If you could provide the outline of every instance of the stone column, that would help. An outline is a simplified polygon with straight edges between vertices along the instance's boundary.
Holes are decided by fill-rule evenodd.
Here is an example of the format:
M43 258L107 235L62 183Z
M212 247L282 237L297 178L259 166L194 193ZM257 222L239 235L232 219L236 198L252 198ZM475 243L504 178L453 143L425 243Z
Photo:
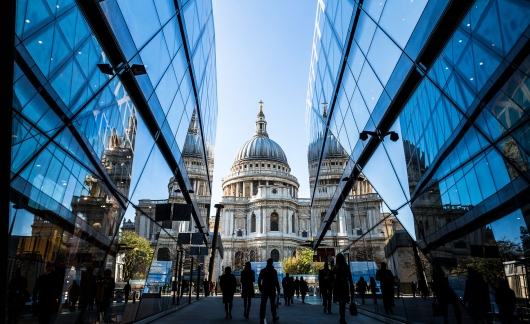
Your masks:
M267 233L269 232L268 223L269 218L268 214L268 210L265 209L265 211L263 211L263 233Z
M287 227L286 234L291 234L292 232L292 216L289 209L288 208L286 213L287 215Z
M347 231L346 226L345 213L343 209L341 209L339 213L340 217L340 228L339 230L342 235L346 234Z
M279 230L283 233L288 234L289 232L287 226L287 220L288 210L284 208L282 211L282 228Z
M235 197L240 197L239 190L239 182L237 182L236 185L236 192Z
M260 205L259 211L257 217L257 233L263 234L262 225L262 208Z
M228 209L225 209L224 212L223 222L224 232L225 237L227 237L229 229L229 214Z
M230 224L229 229L229 236L230 238L233 232L234 234L234 212L232 211L230 212L229 221Z
M253 189L253 181L251 181L250 184L250 197L254 196L253 195L254 190Z

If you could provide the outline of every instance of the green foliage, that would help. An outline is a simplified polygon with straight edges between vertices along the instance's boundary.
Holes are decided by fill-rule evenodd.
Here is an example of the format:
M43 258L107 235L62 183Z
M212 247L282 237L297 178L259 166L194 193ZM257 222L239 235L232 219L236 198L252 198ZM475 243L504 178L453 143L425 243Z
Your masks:
M296 252L296 256L287 258L281 260L283 268L284 273L297 274L314 274L319 272L315 269L315 265L313 261L313 250L308 248L299 248Z
M126 251L123 259L124 265L123 275L125 281L136 278L142 279L146 277L148 268L152 261L153 257L153 250L150 246L149 241L133 232L127 232L122 232L120 238L119 243L126 246L127 251Z

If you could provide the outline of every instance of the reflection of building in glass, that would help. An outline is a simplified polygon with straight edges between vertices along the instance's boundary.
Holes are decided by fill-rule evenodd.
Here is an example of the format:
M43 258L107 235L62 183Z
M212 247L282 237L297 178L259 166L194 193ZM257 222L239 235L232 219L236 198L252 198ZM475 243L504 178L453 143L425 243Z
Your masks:
M135 6L114 2L55 2L37 0L30 6L16 0L16 23L10 31L16 37L11 50L16 53L9 73L13 83L12 97L7 102L12 108L11 155L3 165L10 165L10 180L9 249L7 261L8 282L19 267L28 281L28 292L33 292L37 280L50 264L57 277L57 287L63 303L50 322L96 322L95 315L85 311L82 318L73 318L79 313L71 313L66 302L75 280L79 284L90 275L102 275L105 269L111 269L114 279L123 280L124 251L134 251L135 247L122 245L119 230L140 232L146 228L146 236L156 244L156 237L149 237L149 233L160 233L160 226L154 220L154 215L138 201L138 192L168 192L167 184L150 178L154 173L168 170L175 176L170 186L191 189L191 182L198 178L192 166L184 163L186 134L190 127L195 127L195 141L213 153L217 111L215 51L215 37L211 1L164 2L146 1ZM206 232L207 217L204 204L209 203L210 183L212 178L213 156L208 155L212 160L210 165L202 170L201 176L207 180L205 187L196 189L200 196L185 192L180 201L192 205L192 226L197 225L197 231ZM174 306L164 302L150 309L142 308L124 317L124 323L158 314ZM166 233L162 247L175 250L177 238L172 232ZM117 298L108 310L114 314L123 313L124 307ZM123 218L143 210L146 217L134 223ZM184 246L181 265L190 265L192 261L188 248ZM168 297L178 285L165 284L161 294ZM177 259L172 256L168 264L173 274L177 269ZM33 321L33 316L19 317L19 322Z
M468 322L489 316L499 319L495 293L506 278L518 297L515 307L526 307L528 292L525 259L528 228L530 129L528 84L530 53L526 34L530 25L529 3L490 0L450 2L430 1L362 1L344 2L322 1L318 4L307 99L307 110L311 145L317 143L312 168L312 206L326 190L330 198L323 209L313 213L322 215L324 223L314 235L317 245L327 245L328 229L339 224L352 190L361 179L366 179L382 199L385 212L395 215L401 226L394 226L385 248L387 262L401 288L411 287L415 279L430 290L444 291L444 281L461 301L473 285L483 290L479 297L464 301L472 306L463 311L463 304L456 302L449 306L449 322ZM329 170L324 152L335 146L338 141L347 154L340 178L345 179L329 192ZM422 311L416 301L405 299L394 307L394 315L411 322L435 323L432 314ZM363 250L369 256L373 248L362 241L379 233L372 229L342 251ZM382 136L390 131L398 132L399 138L395 143ZM382 311L368 302L360 307L373 312ZM361 140L359 135L363 130L375 135ZM403 268L414 274L409 279L404 278ZM472 307L480 303L493 306L484 308Z

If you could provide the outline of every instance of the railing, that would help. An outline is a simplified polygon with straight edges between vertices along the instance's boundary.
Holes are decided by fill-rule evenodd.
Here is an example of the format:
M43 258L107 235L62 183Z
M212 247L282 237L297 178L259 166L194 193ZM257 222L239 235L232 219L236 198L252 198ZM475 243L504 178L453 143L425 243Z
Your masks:
M298 183L298 182L297 178L292 175L285 172L271 171L264 171L258 170L260 171L241 171L235 172L230 175L223 178L222 181L223 183L229 180L245 176L258 176L256 175L262 176L266 175L289 179Z

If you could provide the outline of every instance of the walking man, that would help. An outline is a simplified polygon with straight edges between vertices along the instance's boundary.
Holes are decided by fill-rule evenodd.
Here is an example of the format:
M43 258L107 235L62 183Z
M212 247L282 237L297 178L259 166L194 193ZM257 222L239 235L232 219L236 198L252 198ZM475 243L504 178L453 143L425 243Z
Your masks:
M319 289L323 299L324 313L328 313L331 314L331 301L332 293L331 293L333 281L333 276L331 271L329 267L327 260L324 264L324 268L320 270L318 275L319 285Z
M277 272L273 266L273 259L269 258L267 261L267 266L261 270L258 279L258 286L262 296L261 298L260 313L260 324L264 324L266 308L267 300L268 298L270 301L271 310L273 317L273 322L279 321L279 317L276 312L277 311L275 303L276 293L280 294L280 289Z

